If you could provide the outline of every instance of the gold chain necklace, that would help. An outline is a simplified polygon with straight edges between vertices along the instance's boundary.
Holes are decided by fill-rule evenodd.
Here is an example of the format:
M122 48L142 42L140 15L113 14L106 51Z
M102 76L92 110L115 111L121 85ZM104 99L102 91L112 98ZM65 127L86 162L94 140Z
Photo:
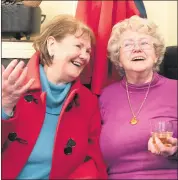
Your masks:
M130 124L134 125L138 123L138 119L137 118L146 100L150 89L151 84L152 80L149 84L148 89L145 95L145 97L143 101L140 106L139 110L138 111L136 115L133 110L131 105L129 93L128 88L128 83L126 79L126 88L127 96L130 108L131 111L133 116L131 120L130 119Z

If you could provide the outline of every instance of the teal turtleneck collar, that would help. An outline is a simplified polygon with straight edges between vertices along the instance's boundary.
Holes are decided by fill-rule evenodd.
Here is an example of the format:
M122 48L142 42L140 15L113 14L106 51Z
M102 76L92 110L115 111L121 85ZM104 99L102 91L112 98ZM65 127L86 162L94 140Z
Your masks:
M40 65L40 78L42 87L42 91L43 91L47 93L46 100L46 112L50 114L60 114L60 113L64 100L68 93L70 89L71 85L71 83L64 84L60 85L56 85L52 83L49 81L48 80L44 71L44 69L42 65Z

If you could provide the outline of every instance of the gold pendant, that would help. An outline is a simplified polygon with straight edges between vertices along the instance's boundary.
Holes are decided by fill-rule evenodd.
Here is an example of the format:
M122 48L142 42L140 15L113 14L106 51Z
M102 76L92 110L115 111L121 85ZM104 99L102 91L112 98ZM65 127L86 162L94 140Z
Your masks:
M134 125L137 124L138 120L137 121L136 117L133 117L130 122L133 126Z

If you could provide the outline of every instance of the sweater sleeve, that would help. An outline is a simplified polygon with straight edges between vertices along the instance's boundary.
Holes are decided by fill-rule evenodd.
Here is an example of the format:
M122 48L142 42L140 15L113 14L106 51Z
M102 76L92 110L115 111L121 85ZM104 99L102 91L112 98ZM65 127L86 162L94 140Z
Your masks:
M11 116L6 114L3 109L2 107L1 112L1 119L7 120L11 118L13 115L13 113Z
M3 149L3 144L5 143L8 138L9 133L11 132L15 132L15 124L17 117L17 113L16 111L12 113L12 115L10 116L5 113L3 109L1 109L1 129L2 131L1 136L2 134L1 144Z

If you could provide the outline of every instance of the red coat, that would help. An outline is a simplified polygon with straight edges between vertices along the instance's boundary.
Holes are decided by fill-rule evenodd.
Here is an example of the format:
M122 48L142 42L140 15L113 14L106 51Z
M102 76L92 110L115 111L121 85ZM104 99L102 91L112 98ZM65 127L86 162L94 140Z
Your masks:
M106 168L101 155L99 144L99 138L101 127L101 122L98 104L97 97L94 95L78 81L73 83L73 84L63 106L59 118L55 138L52 160L52 165L50 173L50 179L58 178L70 178L74 179L88 177L107 179ZM37 51L28 63L29 72L27 76L27 80L32 77L36 80L35 82L27 93L21 97L17 104L14 117L8 120L2 120L2 145L6 142L10 142L2 154L2 179L15 179L21 171L28 159L35 145L44 121L46 104L46 93L42 91L39 76L39 54ZM71 137L76 142L76 146L72 148L72 154L68 155L64 154L64 149L67 143ZM8 141L8 134L11 132L16 132L18 137L27 141L29 144L23 144L16 140L12 142ZM28 94L31 94L37 101L27 102L24 97ZM77 94L78 105L73 101ZM90 157L89 160L85 161L86 157Z

